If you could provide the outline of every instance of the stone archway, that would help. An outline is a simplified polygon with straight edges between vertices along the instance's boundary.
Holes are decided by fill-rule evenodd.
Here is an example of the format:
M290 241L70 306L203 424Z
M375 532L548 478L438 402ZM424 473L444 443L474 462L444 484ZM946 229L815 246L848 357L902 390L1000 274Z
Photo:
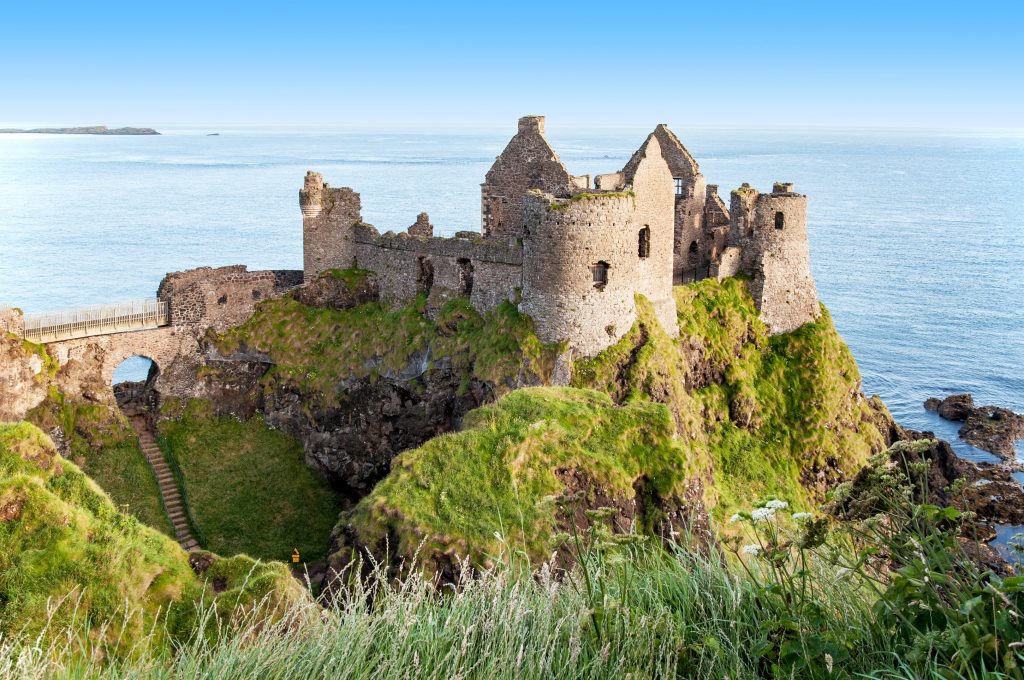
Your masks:
M160 365L150 357L139 354L134 354L120 361L114 368L111 388L118 406L127 413L152 412L158 405L155 389L156 381L160 374Z

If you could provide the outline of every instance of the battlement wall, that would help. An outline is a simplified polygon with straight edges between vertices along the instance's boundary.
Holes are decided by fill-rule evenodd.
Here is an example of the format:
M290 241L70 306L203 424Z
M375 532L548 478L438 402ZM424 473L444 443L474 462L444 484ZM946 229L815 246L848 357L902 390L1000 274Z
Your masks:
M467 297L476 310L483 312L493 308L505 300L514 300L520 284L522 265L522 249L477 236L470 238L419 237L406 233L380 235L372 225L360 224L353 229L355 265L376 272L382 299L393 305L405 304L422 292L428 294L428 313L433 313L447 300L457 297Z

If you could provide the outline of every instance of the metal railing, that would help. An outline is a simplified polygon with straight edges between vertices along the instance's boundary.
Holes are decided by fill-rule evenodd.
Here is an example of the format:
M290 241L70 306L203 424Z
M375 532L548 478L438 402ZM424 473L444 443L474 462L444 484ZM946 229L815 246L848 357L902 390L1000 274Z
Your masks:
M40 314L25 315L23 337L33 342L41 343L159 327L170 323L167 301L155 299L147 299Z

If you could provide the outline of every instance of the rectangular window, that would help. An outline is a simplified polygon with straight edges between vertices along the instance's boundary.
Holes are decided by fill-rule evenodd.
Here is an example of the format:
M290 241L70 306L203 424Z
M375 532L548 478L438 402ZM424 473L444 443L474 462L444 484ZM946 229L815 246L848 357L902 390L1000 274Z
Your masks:
M674 178L675 186L675 192L678 197L683 195L683 178Z

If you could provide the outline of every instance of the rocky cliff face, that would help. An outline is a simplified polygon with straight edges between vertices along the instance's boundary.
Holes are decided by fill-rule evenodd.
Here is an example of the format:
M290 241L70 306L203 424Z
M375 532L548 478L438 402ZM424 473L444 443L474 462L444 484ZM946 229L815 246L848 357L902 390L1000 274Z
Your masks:
M46 397L48 387L55 374L56 366L41 346L26 342L12 334L0 331L0 422L21 420L29 409L35 406Z
M317 281L281 299L266 302L250 321L224 334L206 336L207 363L182 386L211 401L218 413L245 418L258 410L265 414L268 424L287 431L304 443L307 464L357 501L388 473L394 455L456 428L468 411L492 400L499 394L523 385L542 384L549 379L559 348L543 346L532 334L528 321L508 305L483 318L464 301L448 303L433 322L424 316L423 300L397 311L380 304L373 278L364 272L328 272Z
M513 500L523 470L541 470L549 496L575 496L580 507L564 515L543 515L531 531L529 552L539 557L556 549L557 526L587 525L567 520L605 505L613 509L612 525L620 532L646 528L663 534L680 528L652 517L677 517L699 533L735 510L765 497L778 497L805 508L820 500L829 487L855 473L871 454L883 450L898 433L883 404L862 395L856 365L827 315L789 334L770 336L742 280L710 281L675 289L679 337L669 335L643 297L637 298L638 320L625 337L596 357L574 361L562 346L541 344L527 319L509 304L481 317L463 300L449 301L432 320L426 317L424 299L398 310L380 304L369 272L327 272L314 284L261 304L252 319L222 334L209 333L204 340L205 364L187 381L194 394L209 400L219 412L244 418L260 410L268 422L303 441L307 464L327 477L356 505L341 518L335 533L334 568L341 571L353 555L366 550L381 558L384 544L392 545L392 559L411 559L423 537L435 536L420 557L445 576L462 557L481 559L496 547L490 543L502 520L482 517L469 488ZM671 474L646 469L626 452L607 465L621 470L614 479L585 461L603 446L601 436L580 450L593 452L559 464L536 452L572 448L563 437L588 437L622 414L615 409L641 403L659 405L671 422L667 441L637 438L652 447L670 446L674 462ZM556 428L548 419L513 423L508 434L480 450L472 448L482 435L465 434L463 419L470 413L491 413L486 405L522 387L551 385L557 382L604 394L609 404L577 409L575 393L544 395L550 408L580 412ZM526 507L512 500L497 514L521 517ZM453 473L461 464L497 456L490 464ZM426 474L419 460L437 460L438 475ZM482 518L470 527L459 523L458 518ZM537 411L517 402L512 411ZM473 415L473 427L481 427L483 415Z

